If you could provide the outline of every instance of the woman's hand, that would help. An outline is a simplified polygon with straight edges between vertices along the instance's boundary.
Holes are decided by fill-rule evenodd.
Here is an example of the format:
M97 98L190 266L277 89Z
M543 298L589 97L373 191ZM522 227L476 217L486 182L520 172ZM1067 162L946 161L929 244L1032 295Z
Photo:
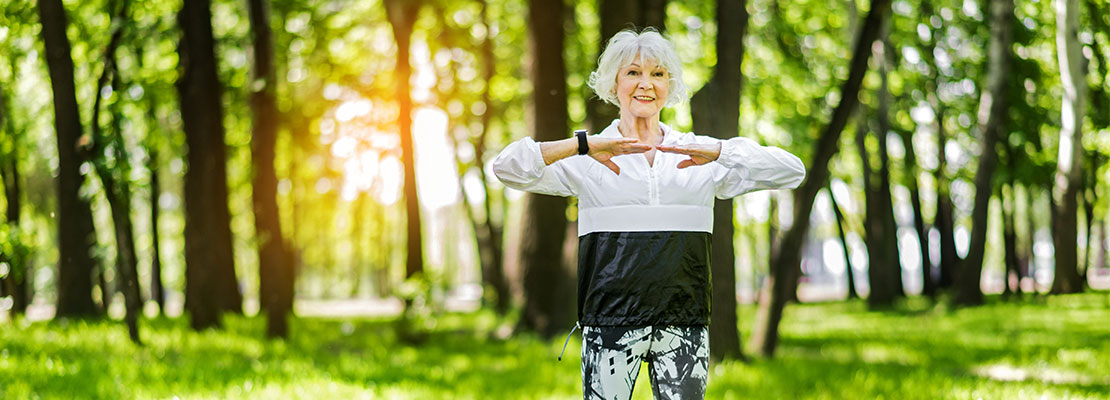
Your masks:
M705 164L714 161L719 157L722 146L720 142L713 144L691 144L679 146L673 146L659 145L655 148L664 152L687 155L689 159L681 161L676 167L680 169L692 166Z
M588 141L589 151L587 155L604 165L618 175L620 174L620 169L618 165L611 161L611 158L618 155L642 153L652 150L652 146L647 144L641 143L635 138L614 138L588 137Z

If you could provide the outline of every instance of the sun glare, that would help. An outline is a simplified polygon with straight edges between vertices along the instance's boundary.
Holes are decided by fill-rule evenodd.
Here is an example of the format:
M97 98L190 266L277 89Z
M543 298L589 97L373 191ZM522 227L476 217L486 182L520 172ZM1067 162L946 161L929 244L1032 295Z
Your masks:
M371 121L383 107L375 107L375 102L359 97L339 104L331 113L331 117L321 121L321 142L329 147L330 155L342 171L343 180L339 187L341 197L347 201L353 201L364 193L371 194L378 202L388 205L401 199L404 167L400 160L400 139L398 133L379 131ZM455 166L455 157L447 136L448 119L445 111L432 107L419 107L413 113L413 126L418 194L422 207L426 209L436 209L454 204L458 201L459 183Z

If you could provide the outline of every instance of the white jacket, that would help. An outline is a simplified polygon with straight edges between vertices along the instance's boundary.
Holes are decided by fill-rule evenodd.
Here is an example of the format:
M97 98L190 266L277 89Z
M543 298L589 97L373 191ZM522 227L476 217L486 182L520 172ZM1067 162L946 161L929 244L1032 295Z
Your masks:
M661 122L664 145L678 146L695 143L722 143L720 155L716 161L703 165L677 169L678 164L689 156L657 151L651 166L643 154L620 155L612 158L622 171L619 176L589 156L572 156L545 166L538 142L528 137L513 142L500 153L493 162L494 173L507 187L535 193L560 196L576 196L579 200L579 237L594 232L686 231L712 233L714 198L729 199L753 191L768 189L792 189L798 187L805 177L805 167L799 158L779 148L763 146L748 138L737 137L726 140L675 131ZM597 136L619 138L619 120L615 120Z

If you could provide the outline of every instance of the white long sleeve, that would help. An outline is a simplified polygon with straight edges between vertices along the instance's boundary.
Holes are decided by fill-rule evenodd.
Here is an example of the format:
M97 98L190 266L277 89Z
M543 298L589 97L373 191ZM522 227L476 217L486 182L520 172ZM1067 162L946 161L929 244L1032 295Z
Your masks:
M567 166L572 163L572 159L559 160L547 166L543 159L539 144L529 137L525 137L512 143L500 152L493 162L494 175L508 187L513 189L542 194L561 196L574 196L578 194L576 182L572 181L572 172L568 170Z
M754 191L770 189L793 189L798 187L804 179L806 174L805 166L797 156L779 148L760 145L751 139L739 137L721 141L721 153L716 162L729 170L726 175L716 182L716 198L727 199Z
M512 143L499 153L492 165L494 174L509 188L541 194L578 197L579 235L602 231L616 232L639 231L712 231L712 211L714 198L728 199L756 190L796 188L805 178L805 167L799 158L781 149L759 145L751 139L737 137L722 141L715 138L674 131L661 123L664 134L663 145L679 146L700 143L722 143L719 159L708 164L679 169L677 165L689 156L656 151L651 165L643 154L616 155L610 160L621 168L619 176L589 156L572 156L545 166L539 144L527 137ZM599 133L600 137L619 138L618 121L614 121L609 127Z

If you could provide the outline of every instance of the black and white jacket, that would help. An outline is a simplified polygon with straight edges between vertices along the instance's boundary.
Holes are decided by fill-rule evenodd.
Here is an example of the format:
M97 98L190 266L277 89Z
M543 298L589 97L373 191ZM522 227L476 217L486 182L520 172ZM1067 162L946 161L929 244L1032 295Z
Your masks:
M799 158L779 148L761 146L749 138L737 137L724 140L718 161L679 170L676 165L689 156L657 151L651 166L643 154L634 154L612 157L622 172L618 175L588 156L573 156L545 166L538 142L526 137L507 146L492 163L497 177L509 188L541 194L578 197L579 260L578 265L578 315L580 324L586 326L689 325L709 324L710 286L710 236L712 232L714 198L729 199L756 190L796 188L804 179L805 167ZM662 123L663 145L681 145L697 143L717 143L720 139L675 131ZM621 138L616 120L598 135L603 137Z

